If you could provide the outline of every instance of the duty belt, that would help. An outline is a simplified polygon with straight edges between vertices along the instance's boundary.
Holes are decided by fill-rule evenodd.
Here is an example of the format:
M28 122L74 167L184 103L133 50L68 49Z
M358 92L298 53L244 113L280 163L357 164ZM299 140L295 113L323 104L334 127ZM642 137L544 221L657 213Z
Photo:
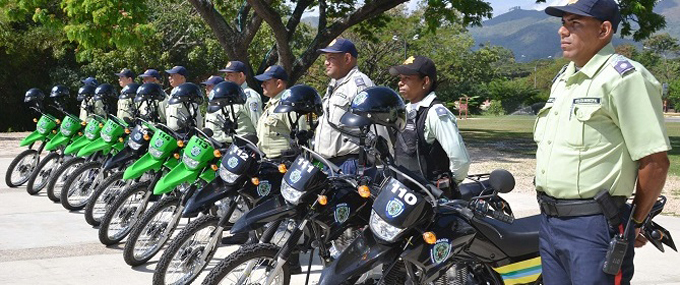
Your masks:
M539 192L537 198L541 212L549 216L563 217L586 216L604 213L601 206L595 199L557 199L547 195L545 193ZM618 209L626 202L627 198L622 196L610 197Z

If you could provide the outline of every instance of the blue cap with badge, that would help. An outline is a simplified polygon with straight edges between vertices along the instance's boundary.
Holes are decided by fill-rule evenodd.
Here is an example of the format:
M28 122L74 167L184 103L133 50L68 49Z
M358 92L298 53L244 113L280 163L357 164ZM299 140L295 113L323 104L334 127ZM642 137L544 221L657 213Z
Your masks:
M280 79L284 81L288 81L288 76L285 70L281 66L277 65L272 65L265 70L265 72L259 75L255 76L255 80L256 79L263 82L269 80L273 78Z
M226 66L225 69L221 69L218 71L223 72L241 72L245 73L246 71L246 67L244 63L240 61L229 61Z
M582 16L592 17L602 21L607 21L611 22L613 30L616 31L621 20L621 17L618 5L614 0L570 0L566 6L550 6L545 9L545 13L552 16L561 17L566 13L569 13Z
M206 85L216 85L224 81L225 80L221 77L212 75L214 76L210 76L206 81L201 82L201 84Z
M168 70L166 70L167 73L172 74L179 74L185 77L189 76L188 75L188 72L186 68L182 66L174 66L172 69Z
M146 77L153 77L159 80L161 80L162 79L160 74L157 70L153 69L148 69L142 74L138 76L143 78Z
M125 77L134 78L134 74L130 69L126 68L125 68L118 73L115 73L115 75L121 77Z
M337 38L330 43L327 47L323 49L319 49L318 51L324 53L350 53L354 58L358 57L358 53L356 47L353 42L347 39L341 38Z

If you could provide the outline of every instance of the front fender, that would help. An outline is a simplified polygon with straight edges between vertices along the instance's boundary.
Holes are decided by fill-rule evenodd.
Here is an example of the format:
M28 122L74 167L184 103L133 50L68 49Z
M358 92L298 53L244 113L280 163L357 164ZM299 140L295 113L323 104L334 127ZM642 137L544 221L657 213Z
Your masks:
M378 265L393 262L398 256L401 249L397 246L384 245L377 242L369 229L365 229L341 254L341 255L322 271L318 285L326 285L339 284L354 277L358 277L362 274L367 272Z
M171 192L175 187L181 184L186 182L191 183L195 181L200 173L200 169L198 170L191 170L187 168L185 164L181 163L161 178L156 184L154 188L153 195L160 195Z
M89 144L85 146L84 146L78 151L77 156L80 157L85 157L90 155L96 152L100 151L104 154L108 154L112 148L112 144L105 141L100 137L98 138L97 138Z
M60 132L59 132L51 139L46 143L44 150L47 151L51 151L55 150L61 146L65 146L69 142L70 138L71 137L65 136Z
M229 196L234 196L238 195L238 190L243 185L228 185L221 179L216 179L197 190L188 200L183 211L183 217L192 217L197 215L198 213L208 209L217 201L225 198Z
M296 217L297 213L296 206L288 204L280 195L275 195L260 204L244 214L233 226L230 233L235 234L243 232L248 232L262 227L270 222L288 218Z
M109 159L107 159L103 165L103 169L106 171L121 167L131 160L139 158L142 152L134 150L128 147L126 147L121 151L116 154Z
M72 143L68 145L64 151L64 155L69 155L77 153L79 150L91 142L91 141L84 136L79 136L81 137L76 138Z
M141 158L136 161L131 165L125 169L123 176L124 180L134 179L142 176L146 171L152 170L159 171L163 165L165 161L156 159L149 153L145 153Z
M46 136L42 134L36 130L31 133L20 142L20 146L22 147L27 146L37 141L40 141L45 140Z

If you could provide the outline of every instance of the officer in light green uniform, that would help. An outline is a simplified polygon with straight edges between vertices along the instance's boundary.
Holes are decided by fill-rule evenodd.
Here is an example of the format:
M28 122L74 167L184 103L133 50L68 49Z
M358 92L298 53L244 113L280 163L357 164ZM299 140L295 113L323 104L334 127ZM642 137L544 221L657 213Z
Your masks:
M248 138L256 138L256 130L248 115L247 109L244 105L236 104L225 108L229 117L232 122L236 122L237 125L236 134ZM213 131L213 135L212 138L221 142L231 143L231 136L222 131L223 126L220 119L224 115L220 112L211 113L207 112L205 118L205 126ZM211 91L213 90L214 86L224 81L220 76L212 76L201 84L205 85L205 90L209 100L212 100L213 93ZM231 110L232 106L237 119L232 118Z
M165 113L166 117L167 126L172 129L175 130L179 129L178 121L181 116L180 114L183 114L188 117L194 117L196 120L196 126L200 129L203 125L203 119L202 115L200 111L190 116L190 111L182 104L169 104L165 103L166 107ZM188 71L182 66L175 66L171 69L166 71L169 75L168 80L169 78L170 85L174 88L171 94L176 91L176 87L186 82L186 78L188 75Z
M117 105L117 112L116 117L120 118L129 117L133 117L133 110L132 112L134 96L131 96L123 99L119 98ZM119 84L121 88L125 88L128 85L134 83L134 79L135 75L130 69L125 68L120 72L114 74L119 77Z
M276 158L280 157L283 151L290 149L290 141L291 124L286 113L275 113L274 110L287 88L288 75L281 66L274 65L267 68L263 74L255 76L257 80L262 81L262 86L264 95L271 98L265 106L263 114L258 121L257 132L258 141L257 145L260 150L265 153L268 158ZM298 121L300 129L306 129L307 127L304 120L301 119ZM290 114L291 118L295 119L295 114Z
M534 128L534 139L537 143L535 184L542 213L539 240L544 282L548 284L614 284L615 280L628 285L633 274L633 245L642 246L646 240L638 234L643 221L662 190L668 168L667 152L671 147L666 132L662 110L661 85L642 65L615 53L611 40L620 20L618 5L612 0L577 0L563 6L548 7L545 13L562 18L563 24L559 31L563 56L571 61L554 79L550 97L545 106L538 113ZM635 230L629 229L628 247L620 269L604 270L605 257L611 238L622 233L631 209L625 205L626 198L630 196L636 188L634 222ZM610 211L602 206L602 201L610 201L614 209Z
M162 86L161 77L160 73L154 69L147 69L144 73L138 76L138 77L142 78L142 83L154 83ZM167 102L170 99L166 92L164 101L157 101L158 104L157 111L159 117L158 120L162 123L166 123L166 110L168 105ZM146 102L144 102L138 107L139 111L143 114L148 113L146 110Z
M257 123L262 114L262 99L259 93L251 88L248 87L246 79L246 67L244 63L240 61L229 61L224 69L218 70L225 73L224 80L234 82L240 85L247 97L244 111L250 119L253 126L257 126Z

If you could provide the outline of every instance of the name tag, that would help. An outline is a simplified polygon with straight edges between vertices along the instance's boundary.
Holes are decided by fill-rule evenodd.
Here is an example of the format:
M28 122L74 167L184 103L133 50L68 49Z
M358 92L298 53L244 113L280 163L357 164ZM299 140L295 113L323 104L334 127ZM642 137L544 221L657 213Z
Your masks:
M573 104L600 104L601 102L601 98L577 98L573 99Z

